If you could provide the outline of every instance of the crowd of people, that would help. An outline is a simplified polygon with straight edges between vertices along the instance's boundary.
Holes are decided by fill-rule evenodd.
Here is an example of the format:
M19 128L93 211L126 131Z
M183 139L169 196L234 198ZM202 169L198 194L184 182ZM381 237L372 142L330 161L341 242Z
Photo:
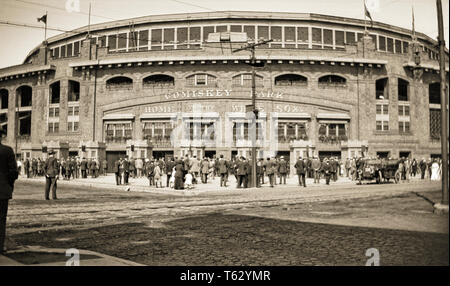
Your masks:
M187 155L183 157L151 159L121 157L113 163L113 171L115 175L116 185L128 185L131 178L147 178L150 186L158 188L190 189L200 183L207 184L210 179L220 176L220 187L228 187L229 176L235 176L237 188L247 188L252 186L252 161L239 155L228 161L223 156L210 158L206 157L201 159ZM256 166L257 186L267 184L273 187L278 184L287 184L285 179L293 175L298 176L298 185L306 187L306 178L312 178L314 184L319 184L321 179L324 179L326 184L337 181L339 177L346 177L353 181L358 180L358 170L361 166L360 162L361 158L349 158L342 160L336 157L325 158L313 157L298 158L294 165L294 174L291 174L290 162L283 157L258 158ZM106 175L108 170L108 161L75 157L56 159L58 166L58 176L64 180L92 177L96 178L101 175ZM441 160L428 158L419 160L407 158L400 158L398 162L401 180L405 181L418 176L422 179L440 180L440 172ZM17 162L19 171L28 178L44 176L45 159L37 158Z
M100 175L107 175L107 160L103 160L100 164L99 160L76 157L69 157L67 158L56 159L58 166L58 176L64 180L67 180L81 178L86 178L89 176L96 178ZM39 158L28 159L28 158L23 161L16 161L19 169L19 173L24 175L28 178L41 177L45 176L45 166L46 160Z

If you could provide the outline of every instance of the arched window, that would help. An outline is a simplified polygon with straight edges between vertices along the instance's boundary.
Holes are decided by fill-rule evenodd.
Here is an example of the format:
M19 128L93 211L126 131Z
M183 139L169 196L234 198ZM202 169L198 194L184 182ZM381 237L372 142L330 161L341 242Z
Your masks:
M156 75L152 75L147 77L143 79L143 84L144 88L147 87L163 87L174 86L174 78L171 76L162 74L158 74Z
M68 85L68 101L71 102L78 102L80 98L80 83L76 81L69 80Z
M106 81L106 85L107 89L132 89L133 85L133 80L130 78L122 76L118 76L109 79Z
M237 75L232 78L232 86L235 87L240 87L238 86L247 87L251 87L252 85L252 74L250 73L247 73L243 74ZM258 75L256 75L255 80L255 85L259 87L262 87L263 85L263 77Z
M318 81L319 83L319 87L345 87L346 85L346 79L343 77L335 75L327 75L320 77Z
M285 75L281 75L275 78L275 85L278 86L303 86L307 85L307 78L303 76L295 74L283 74Z
M20 86L16 91L16 95L18 98L18 106L23 107L32 106L32 88L29 86Z
M409 101L409 82L400 78L398 78L398 100L401 101Z
M50 85L50 104L59 104L60 102L60 81L58 81Z
M376 82L376 99L380 100L389 98L389 82L388 78L381 78L383 79L378 79Z
M217 84L216 77L208 74L195 74L187 77L186 80L186 85L189 86L202 86L213 87L217 87Z
M429 103L432 104L441 104L440 84L439 82L438 82L433 83L429 84Z
M4 89L1 89L0 92L0 109L7 109L8 107L8 100L9 95L8 90Z

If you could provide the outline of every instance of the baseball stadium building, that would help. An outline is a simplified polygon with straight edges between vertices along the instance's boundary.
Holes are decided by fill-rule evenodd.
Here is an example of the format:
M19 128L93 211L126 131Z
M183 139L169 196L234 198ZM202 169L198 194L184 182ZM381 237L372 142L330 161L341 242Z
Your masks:
M29 52L22 65L0 69L0 124L7 128L6 144L11 145L19 157L45 157L47 149L53 149L59 157L76 156L102 159L106 157L111 165L118 156L139 157L143 158L192 155L202 156L224 155L227 159L237 155L249 157L252 141L257 145L257 157L283 156L293 163L298 156L334 156L342 158L360 156L362 151L370 156L391 157L440 157L440 84L437 41L421 33L377 22L366 25L364 20L314 14L291 13L243 12L234 11L150 16L92 25L54 36ZM252 103L252 69L256 70L256 107L259 112L256 124L248 115L246 106ZM251 43L269 39L273 41L255 48L256 67L251 64L251 54L248 50L233 51ZM448 50L445 56L448 65Z

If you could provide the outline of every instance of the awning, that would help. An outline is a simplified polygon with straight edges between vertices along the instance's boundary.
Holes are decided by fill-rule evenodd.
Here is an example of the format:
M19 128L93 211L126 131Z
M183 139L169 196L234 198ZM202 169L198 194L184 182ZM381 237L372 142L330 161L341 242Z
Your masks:
M132 120L136 117L135 116L134 114L105 114L107 115L103 116L103 120Z
M346 120L350 120L351 118L348 114L340 113L318 113L317 115L317 119L335 119Z

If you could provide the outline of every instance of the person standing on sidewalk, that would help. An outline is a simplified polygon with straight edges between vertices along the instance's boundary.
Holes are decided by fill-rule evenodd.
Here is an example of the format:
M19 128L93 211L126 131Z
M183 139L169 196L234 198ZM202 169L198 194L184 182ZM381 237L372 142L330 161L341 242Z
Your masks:
M226 179L228 171L228 168L226 160L223 158L223 154L221 154L217 166L218 164L218 171L220 175L220 186L223 187L221 186L227 187L226 183L227 183Z
M103 172L102 170L103 176L106 176L107 175L108 163L106 159L105 158L102 162L102 166Z
M294 167L295 167L297 172L299 183L300 186L302 186L306 187L306 180L305 176L306 172L306 165L304 161L299 157Z
M119 159L117 159L114 163L114 168L113 170L115 174L116 184L117 185L121 185L121 181L120 164L121 164Z
M130 165L130 162L129 162L127 157L126 157L123 162L124 181L124 184L127 185L129 184Z
M324 165L323 163L322 170L323 170L326 181L326 185L329 185L330 183L330 179L332 175L333 171L333 167L332 166L326 157L324 160Z
M284 159L284 156L281 156L278 164L277 169L279 175L280 183L278 184L286 184L287 169L288 169L287 163Z
M57 181L59 176L58 175L59 171L58 170L58 164L57 159L53 156L55 151L51 150L48 153L49 157L46 161L45 165L44 166L44 173L46 178L45 193L45 200L49 200L50 189L52 189L52 199L55 200L57 199L56 193L57 189Z
M12 199L12 195L14 187L14 183L18 176L18 171L17 164L14 153L11 147L6 146L1 143L3 136L6 136L6 132L0 125L0 193L0 254L4 254L4 243L6 235L6 222L8 207L9 200Z
M311 164L311 168L313 169L314 175L314 184L319 183L320 183L320 175L321 163L319 158L315 157L314 157Z

